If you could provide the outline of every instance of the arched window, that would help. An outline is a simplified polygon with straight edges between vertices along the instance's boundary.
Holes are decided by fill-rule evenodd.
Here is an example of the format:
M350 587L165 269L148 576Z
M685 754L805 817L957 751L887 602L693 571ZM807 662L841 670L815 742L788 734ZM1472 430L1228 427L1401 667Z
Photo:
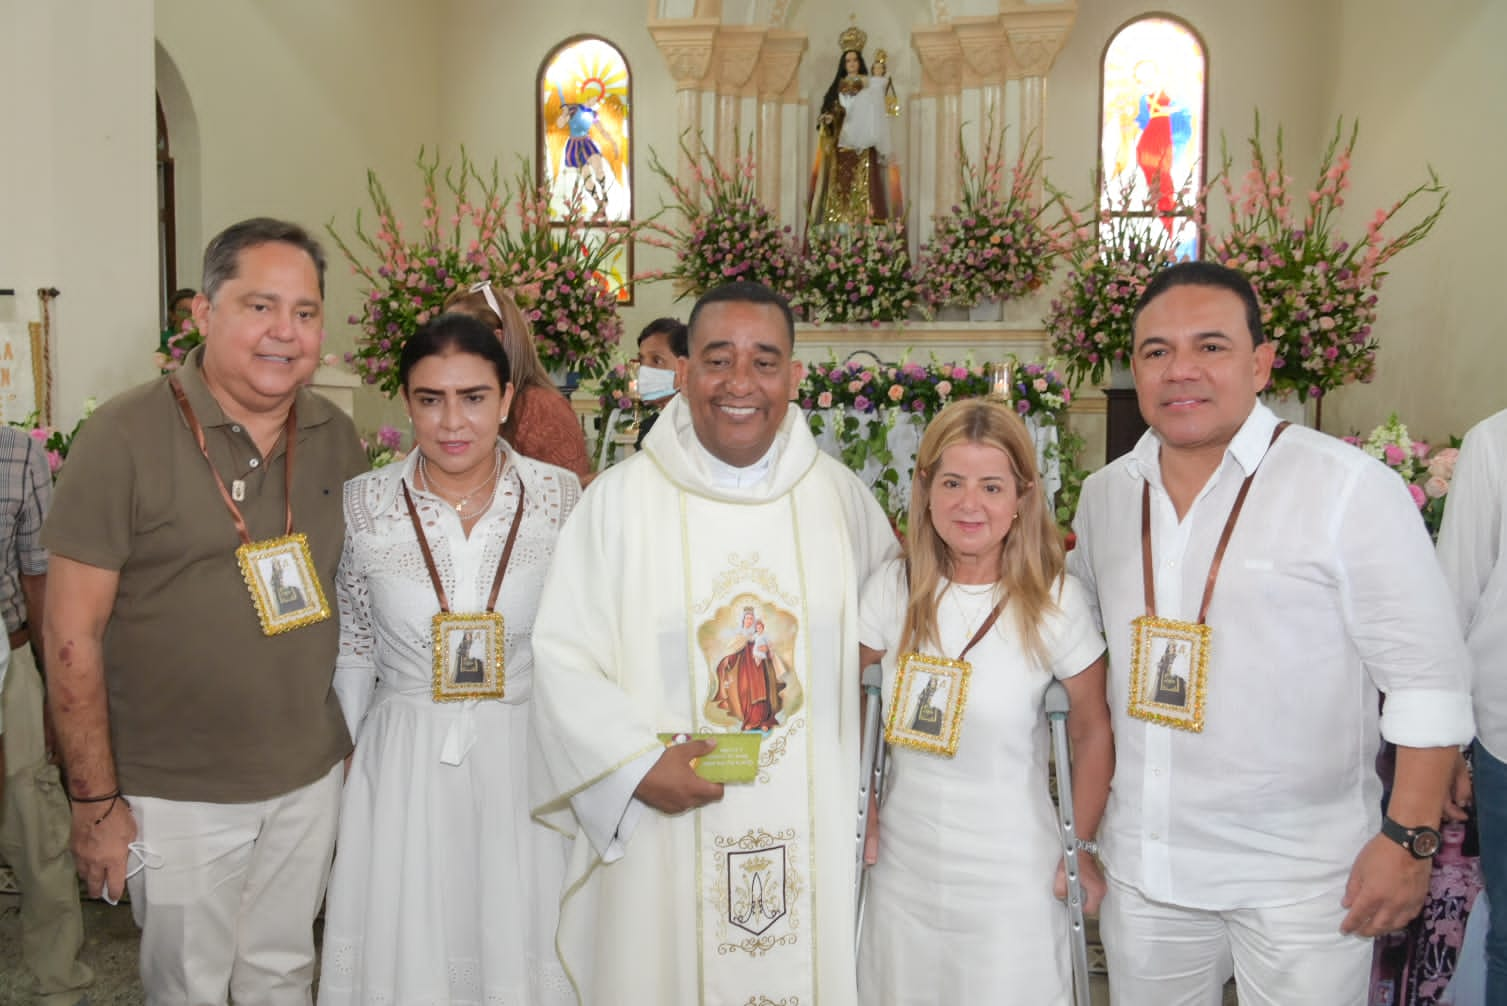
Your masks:
M577 226L586 226L586 240L599 240L603 229L629 221L634 217L632 175L632 102L630 69L621 51L607 40L592 36L576 36L557 45L542 62L536 83L539 97L537 167L540 183L550 185L550 219L561 227L573 214ZM631 302L631 242L627 242L608 264L607 279L623 303Z
M1207 84L1207 57L1204 43L1189 24L1167 14L1153 14L1135 19L1117 30L1105 48L1101 67L1100 186L1101 208L1116 217L1115 233L1169 241L1180 258L1195 258L1200 252L1195 202L1205 183Z

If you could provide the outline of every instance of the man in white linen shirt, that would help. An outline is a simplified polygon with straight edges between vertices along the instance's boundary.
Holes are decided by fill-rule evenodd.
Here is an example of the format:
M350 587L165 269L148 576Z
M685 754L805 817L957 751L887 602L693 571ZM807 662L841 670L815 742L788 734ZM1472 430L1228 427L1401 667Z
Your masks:
M1507 1006L1507 909L1507 411L1499 412L1478 424L1465 435L1456 464L1438 544L1439 559L1454 596L1473 662L1473 700L1476 718L1476 738L1474 746L1474 787L1480 833L1481 866L1494 917L1487 934L1487 1006Z
M538 819L575 837L556 942L567 974L584 1006L779 1003L855 1006L853 816L859 768L857 599L866 579L897 547L885 516L858 477L818 450L800 411L788 407L799 376L792 357L794 329L788 303L764 286L742 282L714 289L700 299L690 315L689 362L683 393L670 401L638 454L601 474L562 530L534 629L535 685L531 714L539 753L530 766ZM659 735L709 733L723 742L752 729L763 745L754 781L725 786L702 779L692 768L715 744L699 739L665 748Z
M1157 274L1136 309L1132 365L1140 408L1150 428L1133 450L1085 482L1069 566L1095 593L1110 652L1109 696L1116 734L1117 767L1099 838L1110 887L1100 918L1113 998L1119 1006L1213 1006L1233 971L1243 1006L1364 1006L1374 936L1401 927L1417 913L1426 895L1433 848L1456 748L1472 734L1466 654L1440 570L1409 493L1395 474L1360 451L1308 428L1289 427L1274 441L1277 419L1256 401L1273 365L1274 347L1263 340L1258 302L1244 275L1211 263L1186 262ZM1374 759L1382 735L1399 746L1395 787L1384 829ZM1174 644L1180 688L1159 688L1158 655ZM1175 623L1147 623L1139 676L1131 658L1138 616L1153 615ZM1215 554L1245 480L1255 474L1221 560ZM1193 647L1166 640L1196 639L1203 620L1211 632L1202 674Z

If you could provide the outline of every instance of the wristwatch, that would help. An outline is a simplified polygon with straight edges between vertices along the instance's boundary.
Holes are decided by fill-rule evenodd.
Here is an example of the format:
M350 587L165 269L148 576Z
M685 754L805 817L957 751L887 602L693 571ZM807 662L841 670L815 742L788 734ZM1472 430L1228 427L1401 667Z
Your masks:
M1416 859L1430 859L1439 850L1441 843L1440 833L1436 829L1426 826L1407 828L1385 815L1382 819L1381 834L1400 845Z

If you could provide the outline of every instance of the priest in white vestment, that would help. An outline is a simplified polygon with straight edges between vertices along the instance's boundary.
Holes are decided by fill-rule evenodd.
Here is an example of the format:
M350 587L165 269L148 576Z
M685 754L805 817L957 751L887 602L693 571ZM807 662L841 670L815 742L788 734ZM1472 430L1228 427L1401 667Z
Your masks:
M758 284L731 284L704 295L691 314L687 381L636 454L598 478L562 531L536 623L534 814L576 839L564 893L556 947L584 1006L764 1006L856 1006L854 943L854 821L860 742L857 601L866 578L898 547L887 519L858 477L818 450L799 411L788 407L799 377L793 359L794 324L784 299ZM713 748L698 739L666 747L659 735L743 733L753 727L761 742L755 780L718 785L696 775L693 763Z

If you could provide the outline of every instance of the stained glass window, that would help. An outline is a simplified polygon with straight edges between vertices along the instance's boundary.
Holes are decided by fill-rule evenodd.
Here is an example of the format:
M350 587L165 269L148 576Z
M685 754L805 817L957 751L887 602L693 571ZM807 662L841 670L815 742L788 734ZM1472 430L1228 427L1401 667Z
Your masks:
M1195 204L1205 178L1207 57L1203 43L1188 23L1163 14L1136 19L1119 30L1106 46L1102 68L1102 112L1100 136L1101 208L1119 217L1116 234L1134 233L1153 242L1167 241L1181 258L1196 258L1200 250Z
M580 200L580 218L597 225L632 219L631 138L631 84L628 66L621 52L607 40L582 36L562 43L544 61L539 80L541 138L539 156L541 179L551 183L551 216L557 220L565 220L571 200Z

